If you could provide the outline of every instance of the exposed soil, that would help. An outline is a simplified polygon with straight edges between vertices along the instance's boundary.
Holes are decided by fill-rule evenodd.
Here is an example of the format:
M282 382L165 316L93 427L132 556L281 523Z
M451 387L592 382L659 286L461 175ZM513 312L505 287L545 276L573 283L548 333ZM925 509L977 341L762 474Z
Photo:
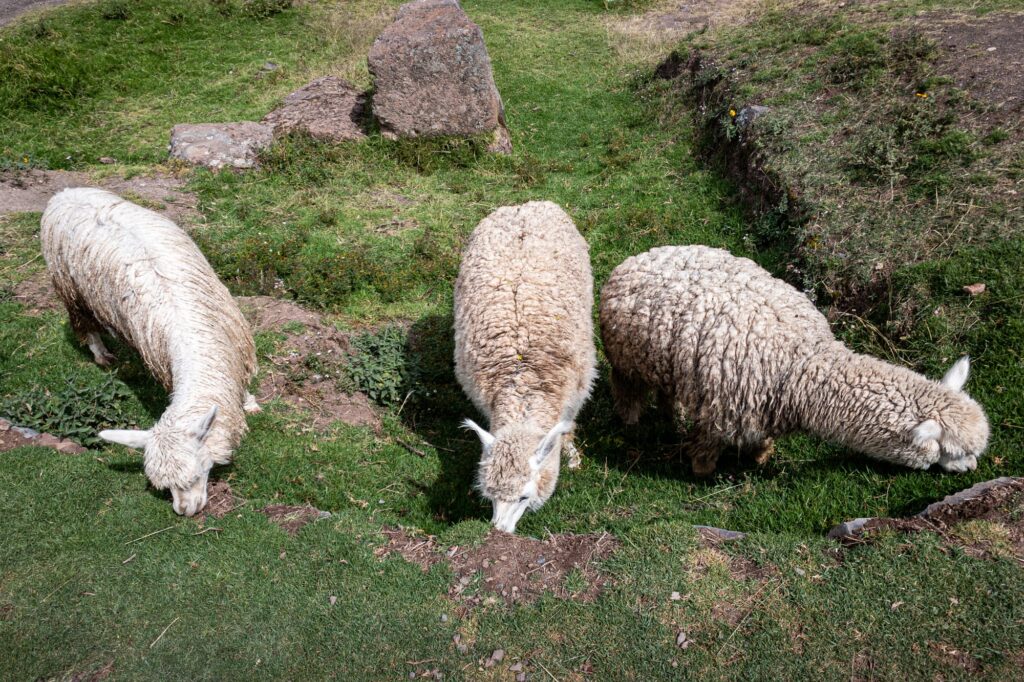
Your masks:
M60 307L60 303L53 288L51 278L46 270L41 270L15 285L13 299L17 302L22 304L27 308L23 312L30 315L38 315L45 311Z
M26 429L20 429L7 420L0 418L0 452L5 452L23 446L49 447L65 454L80 454L88 450L76 442L68 439L63 439L47 433L39 433Z
M319 315L291 302L264 296L236 298L239 305L256 332L278 332L287 336L279 352L268 358L271 365L262 379L257 397L260 402L277 398L312 415L312 429L323 430L336 420L351 425L380 428L380 422L367 397L360 393L347 393L339 387L339 379L343 374L349 345L347 336L328 323L324 323Z
M65 4L69 0L0 0L0 27L9 24L22 15L34 11L49 7Z
M99 187L114 192L129 200L161 213L184 228L198 220L197 197L183 190L184 180L170 175L135 176L129 179L111 177L95 182L86 172L62 171L26 170L0 173L0 214L23 212L42 212L50 198L60 190L71 187Z
M219 480L208 483L207 491L207 503L203 510L204 519L209 518L221 519L232 511L245 505L247 501L235 495L227 481Z
M610 556L620 543L608 533L583 535L565 534L551 535L544 541L492 530L478 547L442 547L434 536L416 536L402 529L386 528L381 532L389 541L375 553L382 558L396 553L426 571L436 563L447 562L455 576L448 592L449 598L468 606L495 603L500 600L509 604L533 602L548 591L560 598L588 602L593 601L603 589L614 583L611 577L601 571L595 563ZM575 585L567 585L566 577L573 573Z
M968 554L981 558L990 558L999 554L999 548L1009 552L1019 561L1024 563L1024 478L1004 478L982 483L933 504L917 515L907 518L879 518L861 519L838 526L828 534L848 546L870 542L873 536L886 529L904 532L933 532L941 536L946 544L960 547ZM1008 547L996 548L989 540L955 532L958 526L967 521L986 521L1005 531Z
M111 660L94 671L77 673L73 673L64 678L70 682L99 682L105 680L113 674L114 670L114 660Z
M979 19L950 13L932 13L920 20L925 31L938 42L942 49L939 64L939 73L951 76L959 87L965 90L986 108L994 122L1009 123L1018 128L1024 105L1024 13L994 13Z
M931 655L936 659L952 667L959 668L970 673L976 673L981 671L981 664L978 659L968 652L949 644L941 642L931 642L929 645Z
M643 14L622 19L616 24L619 31L638 37L650 37L665 42L678 42L689 33L724 23L739 23L745 15L748 7L754 4L751 0L672 0L659 4Z
M332 515L328 512L319 510L309 505L300 506L288 505L269 505L257 511L267 516L269 521L279 526L293 537L305 526L322 518L328 518Z

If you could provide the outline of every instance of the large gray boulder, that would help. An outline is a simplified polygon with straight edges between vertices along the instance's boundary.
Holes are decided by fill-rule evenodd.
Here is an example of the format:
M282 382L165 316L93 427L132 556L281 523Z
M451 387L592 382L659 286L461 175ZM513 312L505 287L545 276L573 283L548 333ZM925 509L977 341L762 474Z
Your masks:
M480 28L469 19L456 0L417 0L400 6L395 21L375 40L368 57L368 66L374 80L373 113L379 122L382 133L387 138L471 135L493 132L496 137L491 150L508 153L511 149L501 99L493 79L491 64Z
M269 147L273 140L273 127L254 122L236 122L232 123L183 124L174 125L171 133L170 156L184 161L189 164L207 167L215 170L225 168L243 169L254 167L257 163L259 152Z
M293 131L305 132L315 138L331 142L364 139L365 135L361 125L365 104L365 95L345 80L334 76L325 76L288 95L281 106L268 114L262 119L262 123L272 127L276 136Z

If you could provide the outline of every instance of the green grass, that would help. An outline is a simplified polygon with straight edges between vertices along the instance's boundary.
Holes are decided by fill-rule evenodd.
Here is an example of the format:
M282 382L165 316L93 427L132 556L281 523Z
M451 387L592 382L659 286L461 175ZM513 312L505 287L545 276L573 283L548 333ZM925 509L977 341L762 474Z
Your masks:
M449 572L376 557L381 525L403 525L463 546L481 540L490 511L470 489L480 445L456 425L473 411L451 374L451 290L462 244L479 219L498 206L533 199L556 200L571 214L589 242L598 286L624 257L663 243L704 243L727 247L776 267L787 224L754 223L741 210L736 187L695 160L690 117L663 118L669 96L638 67L617 61L607 33L605 3L583 0L514 3L468 0L463 5L484 30L516 149L509 159L487 156L475 141L387 142L378 137L334 148L299 137L284 140L253 173L192 173L204 219L194 236L235 293L267 292L279 287L362 337L355 381L381 393L382 431L340 426L312 435L280 404L255 417L232 465L214 471L248 502L240 511L204 525L174 516L166 495L148 489L139 458L113 446L74 458L31 447L0 455L0 673L9 678L68 678L113 664L115 678L230 679L395 679L436 666L450 679L499 679L505 668L478 669L494 648L505 648L507 661L528 658L530 679L586 679L649 679L962 678L966 671L935 652L944 645L964 652L990 680L1011 678L1024 644L1024 575L1013 559L977 560L928 536L892 536L836 557L823 531L850 517L909 513L972 482L1024 471L1024 369L1019 349L1024 327L1024 251L1018 241L966 246L893 273L903 318L838 317L835 330L855 346L937 375L962 352L973 355L976 371L968 387L991 415L994 441L978 472L962 476L887 467L802 435L785 439L762 470L726 455L712 481L692 479L673 425L651 413L644 428L624 428L612 413L605 369L579 425L584 467L563 473L557 493L541 511L523 517L521 533L609 531L622 546L604 566L616 583L591 605L546 597L534 605L460 608L446 599ZM308 4L258 20L237 9L224 16L209 2L130 3L127 19L103 19L124 3L85 5L47 14L48 40L37 38L38 22L0 32L0 75L0 112L3 155L92 170L98 156L111 155L134 169L164 162L167 131L174 122L258 118L290 90L329 67L365 84L363 42L345 42L340 26L377 26L377 2ZM100 391L110 379L127 392L108 405L126 424L146 425L160 415L167 397L126 347L115 374L99 369L76 344L61 311L32 316L11 298L15 284L39 272L37 214L0 219L0 398L15 401L40 391ZM290 538L255 511L268 503L310 503L333 514ZM715 553L699 547L692 523L746 530L749 538ZM731 576L729 556L765 567L764 580ZM966 142L938 137L928 154L956 158ZM254 78L268 58L285 66L283 77ZM989 292L969 300L959 287L984 280ZM259 335L261 359L282 341L279 335ZM742 610L738 623L722 616L722 604ZM471 648L464 656L451 643L456 631ZM864 59L855 73L872 74L878 60ZM674 645L681 630L695 643L684 651ZM422 459L401 445L399 438L425 451Z

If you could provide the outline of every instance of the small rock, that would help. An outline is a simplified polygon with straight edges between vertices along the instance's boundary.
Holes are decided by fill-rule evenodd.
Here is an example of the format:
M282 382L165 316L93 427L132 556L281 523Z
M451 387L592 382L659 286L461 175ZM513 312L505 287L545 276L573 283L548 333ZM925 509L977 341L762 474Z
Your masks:
M108 165L116 163L116 161L113 157L104 156L99 158L99 163Z
M56 450L65 454L80 454L86 452L86 448L73 441L65 439L60 441L55 447Z
M518 662L509 666L508 670L511 672L521 672L523 667L522 662Z
M770 111L770 107L758 105L750 105L742 108L737 114L734 120L735 124L738 128L744 129L753 124L755 120L766 114Z
M680 601L682 598L681 594L677 591L673 591L670 596L670 600L673 601Z
M416 677L416 673L415 671L411 671L409 674L409 679L415 679Z
M194 165L207 167L215 170L225 168L241 169L254 167L257 163L259 153L270 146L273 140L273 127L261 123L249 122L229 123L183 124L175 125L171 132L170 156Z
M802 577L806 575L806 571L803 569L796 567L798 568L794 568L794 572L798 575Z
M7 431L11 429L11 423L4 419L0 419L0 431Z
M35 445L55 448L61 443L60 439L48 433L44 433L37 437Z
M521 672L517 674L515 678L516 682L526 682L527 678L527 676L525 672Z
M337 596L331 595L329 598L329 602L331 606L335 605L337 601Z
M680 648L684 650L688 648L692 642L688 638L685 632L679 632L676 639L676 645Z
M986 291L986 283L973 283L975 284L966 285L961 289L970 296L976 296L981 294Z
M262 64L261 70L265 72L270 72L278 70L280 68L279 64L269 61Z
M469 649L468 645L461 643L460 643L456 645L456 647L458 652L463 655L468 653Z
M491 656L491 660L495 661L497 663L502 661L505 657L505 653L503 649L497 649L492 652Z
M26 427L12 426L10 430L12 430L18 433L23 437L30 440L40 437L40 432L30 428Z
M440 622L444 623L448 622L448 615L443 613L440 616Z

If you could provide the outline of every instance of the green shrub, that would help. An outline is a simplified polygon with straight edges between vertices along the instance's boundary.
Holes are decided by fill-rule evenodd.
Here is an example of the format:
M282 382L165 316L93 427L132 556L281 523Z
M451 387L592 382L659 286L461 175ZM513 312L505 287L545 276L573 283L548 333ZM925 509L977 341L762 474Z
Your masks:
M35 386L21 393L5 397L0 402L0 415L17 424L65 438L70 438L86 446L93 446L102 442L95 434L106 427L127 428L133 420L128 405L135 399L130 390L112 374L107 374L100 384L82 384L71 378L67 378L65 387L53 393L42 386Z
M374 401L384 405L396 405L402 401L407 391L409 374L405 353L407 333L404 328L397 326L389 326L378 331L365 333L355 337L352 341L354 352L349 360L348 370L349 376L358 388Z

